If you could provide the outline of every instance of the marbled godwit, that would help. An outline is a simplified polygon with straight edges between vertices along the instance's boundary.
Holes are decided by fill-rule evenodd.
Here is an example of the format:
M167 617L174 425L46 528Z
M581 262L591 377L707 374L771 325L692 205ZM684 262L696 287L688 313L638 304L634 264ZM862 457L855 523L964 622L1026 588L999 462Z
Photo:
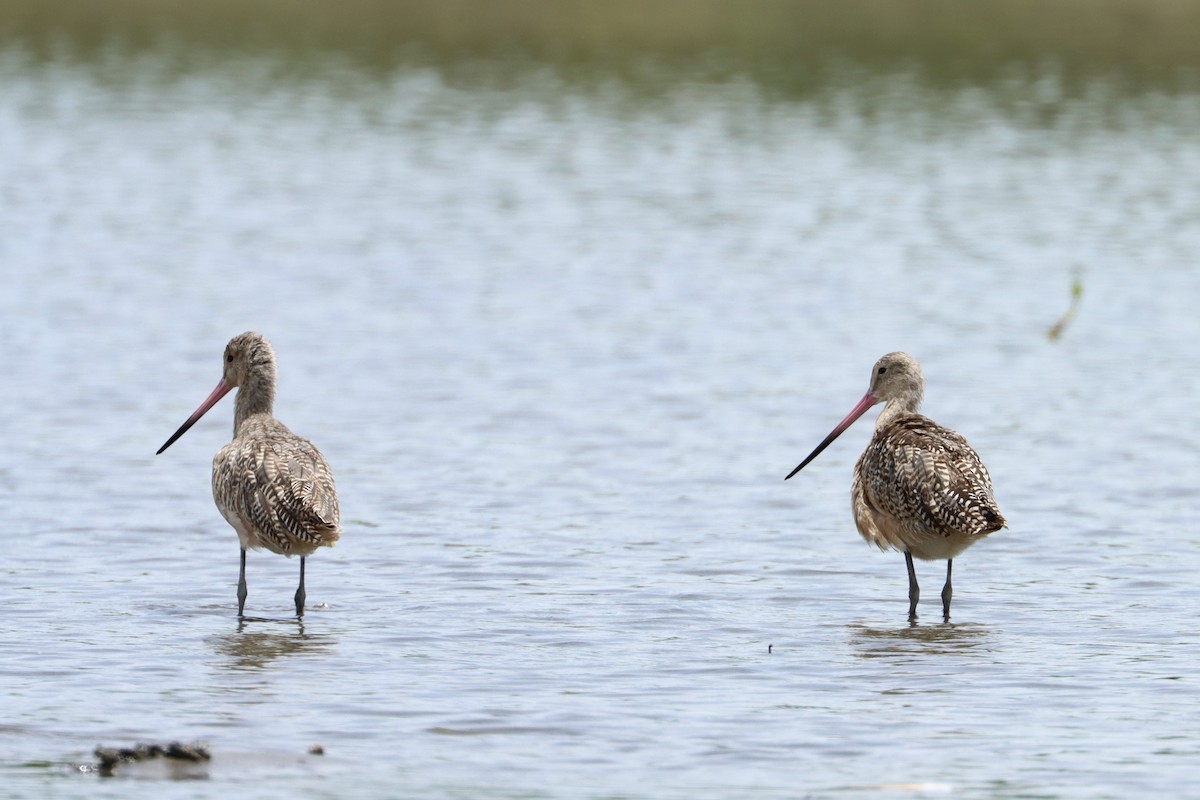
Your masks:
M303 616L305 597L305 558L321 546L332 546L339 538L339 508L332 472L325 458L309 441L294 434L272 415L276 378L275 354L271 346L259 333L247 332L233 338L225 348L223 377L210 395L156 453L161 454L227 393L237 386L233 440L219 450L213 460L212 489L218 510L237 533L242 547L238 588L238 617L243 616L247 590L245 575L246 549L263 547L279 555L300 555L300 581L294 598L297 616Z
M869 390L842 422L784 479L790 478L810 462L873 405L887 401L877 420L874 435L855 466L851 505L861 537L883 550L896 549L905 553L909 581L910 619L915 619L919 592L912 556L925 560L947 560L946 580L942 593L944 619L949 619L952 592L951 577L952 559L974 542L1007 525L995 502L990 476L978 456L962 436L916 412L923 397L924 381L919 363L906 353L896 352L883 356L873 368Z

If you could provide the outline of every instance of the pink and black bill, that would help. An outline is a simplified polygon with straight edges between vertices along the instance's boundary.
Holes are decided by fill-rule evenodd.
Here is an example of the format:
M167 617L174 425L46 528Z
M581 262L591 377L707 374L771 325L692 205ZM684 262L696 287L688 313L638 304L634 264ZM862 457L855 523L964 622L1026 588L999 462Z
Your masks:
M859 402L851 411L815 449L796 467L784 478L788 480L818 456L828 446L870 408L880 401L872 392L867 392Z
M233 388L222 379L209 396L196 410L162 446L155 454L160 454L164 451L188 430L227 393Z

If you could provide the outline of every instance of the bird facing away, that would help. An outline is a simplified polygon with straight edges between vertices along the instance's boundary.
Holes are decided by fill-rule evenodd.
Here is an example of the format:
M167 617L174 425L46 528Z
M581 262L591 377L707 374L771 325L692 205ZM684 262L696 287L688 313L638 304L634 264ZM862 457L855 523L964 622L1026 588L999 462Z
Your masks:
M906 353L896 352L883 356L873 367L869 390L845 418L785 479L789 479L815 458L874 404L887 402L877 420L874 435L855 465L851 505L858 530L864 539L883 550L894 549L905 553L909 582L909 619L915 619L919 590L912 559L947 560L946 580L942 593L944 619L949 620L952 593L951 572L953 558L975 542L1007 525L995 501L990 476L975 451L959 433L941 426L917 412L923 396L924 380L919 363Z
M212 487L214 499L221 514L239 535L241 554L238 590L238 616L243 617L247 590L245 571L247 549L263 548L284 556L300 555L300 580L294 599L297 617L303 617L305 598L305 559L319 547L335 545L339 538L339 508L332 471L323 455L307 440L296 435L272 416L276 377L276 359L271 345L259 333L247 332L232 338L225 348L223 376L210 395L157 452L161 454L233 388L237 387L233 440L219 450L213 460Z

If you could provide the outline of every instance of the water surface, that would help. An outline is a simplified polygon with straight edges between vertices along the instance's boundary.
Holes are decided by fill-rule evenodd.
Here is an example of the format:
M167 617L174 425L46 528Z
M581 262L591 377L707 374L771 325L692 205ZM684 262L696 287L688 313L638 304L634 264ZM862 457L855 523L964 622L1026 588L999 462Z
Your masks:
M7 388L0 484L9 523L0 624L0 795L175 797L231 791L293 796L548 797L1137 797L1180 794L1197 781L1197 569L1194 350L1200 240L1200 105L1190 93L1135 89L1101 76L1069 88L1051 70L982 86L934 87L910 71L844 72L815 91L783 97L749 76L697 81L671 72L647 92L616 78L574 82L547 65L477 66L474 79L430 63L372 72L331 56L298 75L269 53L180 62L169 48L55 59L13 44L0 51L0 320ZM928 378L926 413L967 435L990 467L1009 526L957 560L954 621L939 621L940 564L918 565L926 596L918 625L908 625L904 559L865 547L849 514L850 469L871 432L864 419L792 482L781 480L862 394L874 359L899 348L918 356ZM249 622L236 620L237 539L211 505L210 457L231 435L228 399L161 457L152 453L216 384L224 342L247 328L267 334L281 360L277 416L322 447L338 475L345 531L339 547L310 558L305 622L287 619L298 564L261 552L249 556ZM208 784L104 780L74 771L95 746L200 738L214 749ZM1073 278L1085 287L1080 312L1056 343L1046 333L1067 307Z

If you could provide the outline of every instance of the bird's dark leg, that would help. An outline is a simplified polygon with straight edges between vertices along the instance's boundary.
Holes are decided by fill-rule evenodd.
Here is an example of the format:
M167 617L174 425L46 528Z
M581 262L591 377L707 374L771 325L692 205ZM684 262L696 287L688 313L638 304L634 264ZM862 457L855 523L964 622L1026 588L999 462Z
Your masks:
M951 579L952 559L949 559L947 563L946 581L941 594L943 604L944 620L948 621L950 617L950 608L952 596L952 586Z
M297 617L303 617L306 595L304 582L305 574L305 557L300 556L300 575L299 586L295 594L295 604Z
M914 620L917 616L916 610L920 594L919 587L916 576L911 553L905 550L905 555L909 581L909 598L910 602L909 619Z
M247 585L245 576L246 556L246 550L242 547L240 557L240 570L238 586L238 599L239 603L238 610L238 616L242 618L247 594Z

